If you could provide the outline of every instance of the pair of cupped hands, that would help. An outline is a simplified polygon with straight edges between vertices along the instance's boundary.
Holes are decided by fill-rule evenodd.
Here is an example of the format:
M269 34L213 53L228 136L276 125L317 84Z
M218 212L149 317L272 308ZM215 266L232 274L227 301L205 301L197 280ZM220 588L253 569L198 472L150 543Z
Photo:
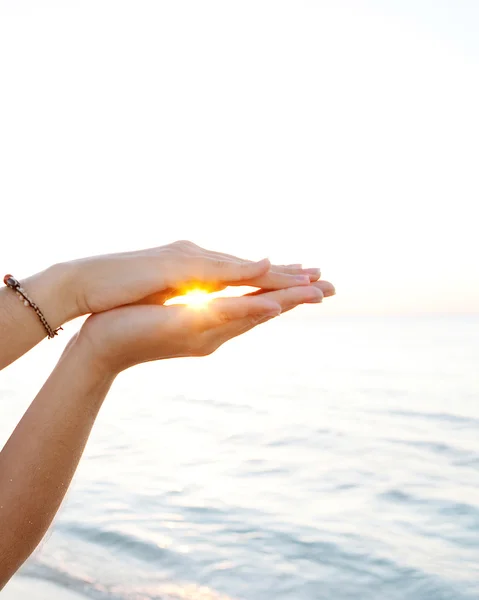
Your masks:
M173 357L202 356L210 354L227 341L301 304L322 302L323 298L334 295L335 291L331 283L320 280L320 270L316 268L303 269L300 264L272 265L268 259L254 262L223 253L206 250L188 241L179 241L162 247L128 253L115 254L74 261L75 278L78 284L76 302L79 314L90 314L75 339L80 340L95 364L114 374L139 363ZM164 305L169 298L182 295L189 289L196 286L208 292L219 291L229 286L252 286L259 290L243 296L213 299L201 310L180 304Z

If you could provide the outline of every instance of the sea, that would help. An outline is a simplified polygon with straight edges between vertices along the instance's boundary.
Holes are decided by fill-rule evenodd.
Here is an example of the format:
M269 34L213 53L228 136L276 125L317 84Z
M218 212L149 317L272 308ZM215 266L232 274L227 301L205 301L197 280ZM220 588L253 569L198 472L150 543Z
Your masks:
M44 541L15 577L43 579L96 600L479 600L479 316L323 317L306 306L298 314L284 315L229 343L210 357L162 361L136 367L119 376L105 401L66 499ZM77 325L71 324L62 341L46 341L0 374L0 438L2 446L53 366L64 342Z

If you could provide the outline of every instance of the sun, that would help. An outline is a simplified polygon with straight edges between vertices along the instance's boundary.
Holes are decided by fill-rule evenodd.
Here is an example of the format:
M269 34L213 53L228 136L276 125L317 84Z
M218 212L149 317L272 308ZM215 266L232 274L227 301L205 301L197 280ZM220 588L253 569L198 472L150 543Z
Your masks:
M165 304L185 304L195 309L202 309L206 307L206 306L212 298L210 294L200 289L193 289L180 296L176 297L170 300Z
M191 289L185 288L178 292L179 295L169 299L165 303L165 305L170 305L179 304L186 305L197 310L205 309L211 301L217 298L232 297L239 297L256 289L246 286L238 286L236 287L227 287L219 291L213 292L208 292L203 289L195 287Z
M201 308L205 306L211 299L208 293L201 290L191 290L185 294L184 299L185 303L195 308Z

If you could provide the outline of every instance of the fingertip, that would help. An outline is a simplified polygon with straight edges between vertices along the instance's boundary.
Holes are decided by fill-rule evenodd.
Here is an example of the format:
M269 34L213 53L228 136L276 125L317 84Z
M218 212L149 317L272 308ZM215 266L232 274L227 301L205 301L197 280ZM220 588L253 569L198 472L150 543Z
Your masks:
M281 307L277 301L256 296L256 297L217 298L209 303L209 307L211 310L211 315L213 319L218 318L223 322L249 317L272 317L281 314Z
M270 269L272 265L271 266L271 262L268 257L254 263L257 268L262 271L266 271Z
M319 280L321 277L321 270L318 268L310 268L306 269L303 269L303 272L308 275L311 282L315 282Z
M336 290L334 286L329 282L324 280L319 282L315 285L318 287L322 290L324 297L330 297L335 295L336 294Z
M326 291L323 292L325 297L330 297L336 295L336 291L335 287L331 285L331 288Z
M305 301L305 303L321 303L323 300L324 296L323 292L319 288L315 288L315 292L310 298Z

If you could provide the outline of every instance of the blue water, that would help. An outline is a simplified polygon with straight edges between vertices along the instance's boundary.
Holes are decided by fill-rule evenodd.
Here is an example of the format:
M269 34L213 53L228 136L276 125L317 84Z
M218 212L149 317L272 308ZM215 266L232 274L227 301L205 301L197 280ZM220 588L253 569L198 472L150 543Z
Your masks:
M122 375L115 384L99 416L76 477L51 532L18 576L45 578L99 600L255 600L274 599L465 600L479 597L479 317L315 318L307 306L299 318L286 316L234 341L208 359L183 359L144 365ZM45 343L32 354L0 375L0 433L4 441L60 349Z

